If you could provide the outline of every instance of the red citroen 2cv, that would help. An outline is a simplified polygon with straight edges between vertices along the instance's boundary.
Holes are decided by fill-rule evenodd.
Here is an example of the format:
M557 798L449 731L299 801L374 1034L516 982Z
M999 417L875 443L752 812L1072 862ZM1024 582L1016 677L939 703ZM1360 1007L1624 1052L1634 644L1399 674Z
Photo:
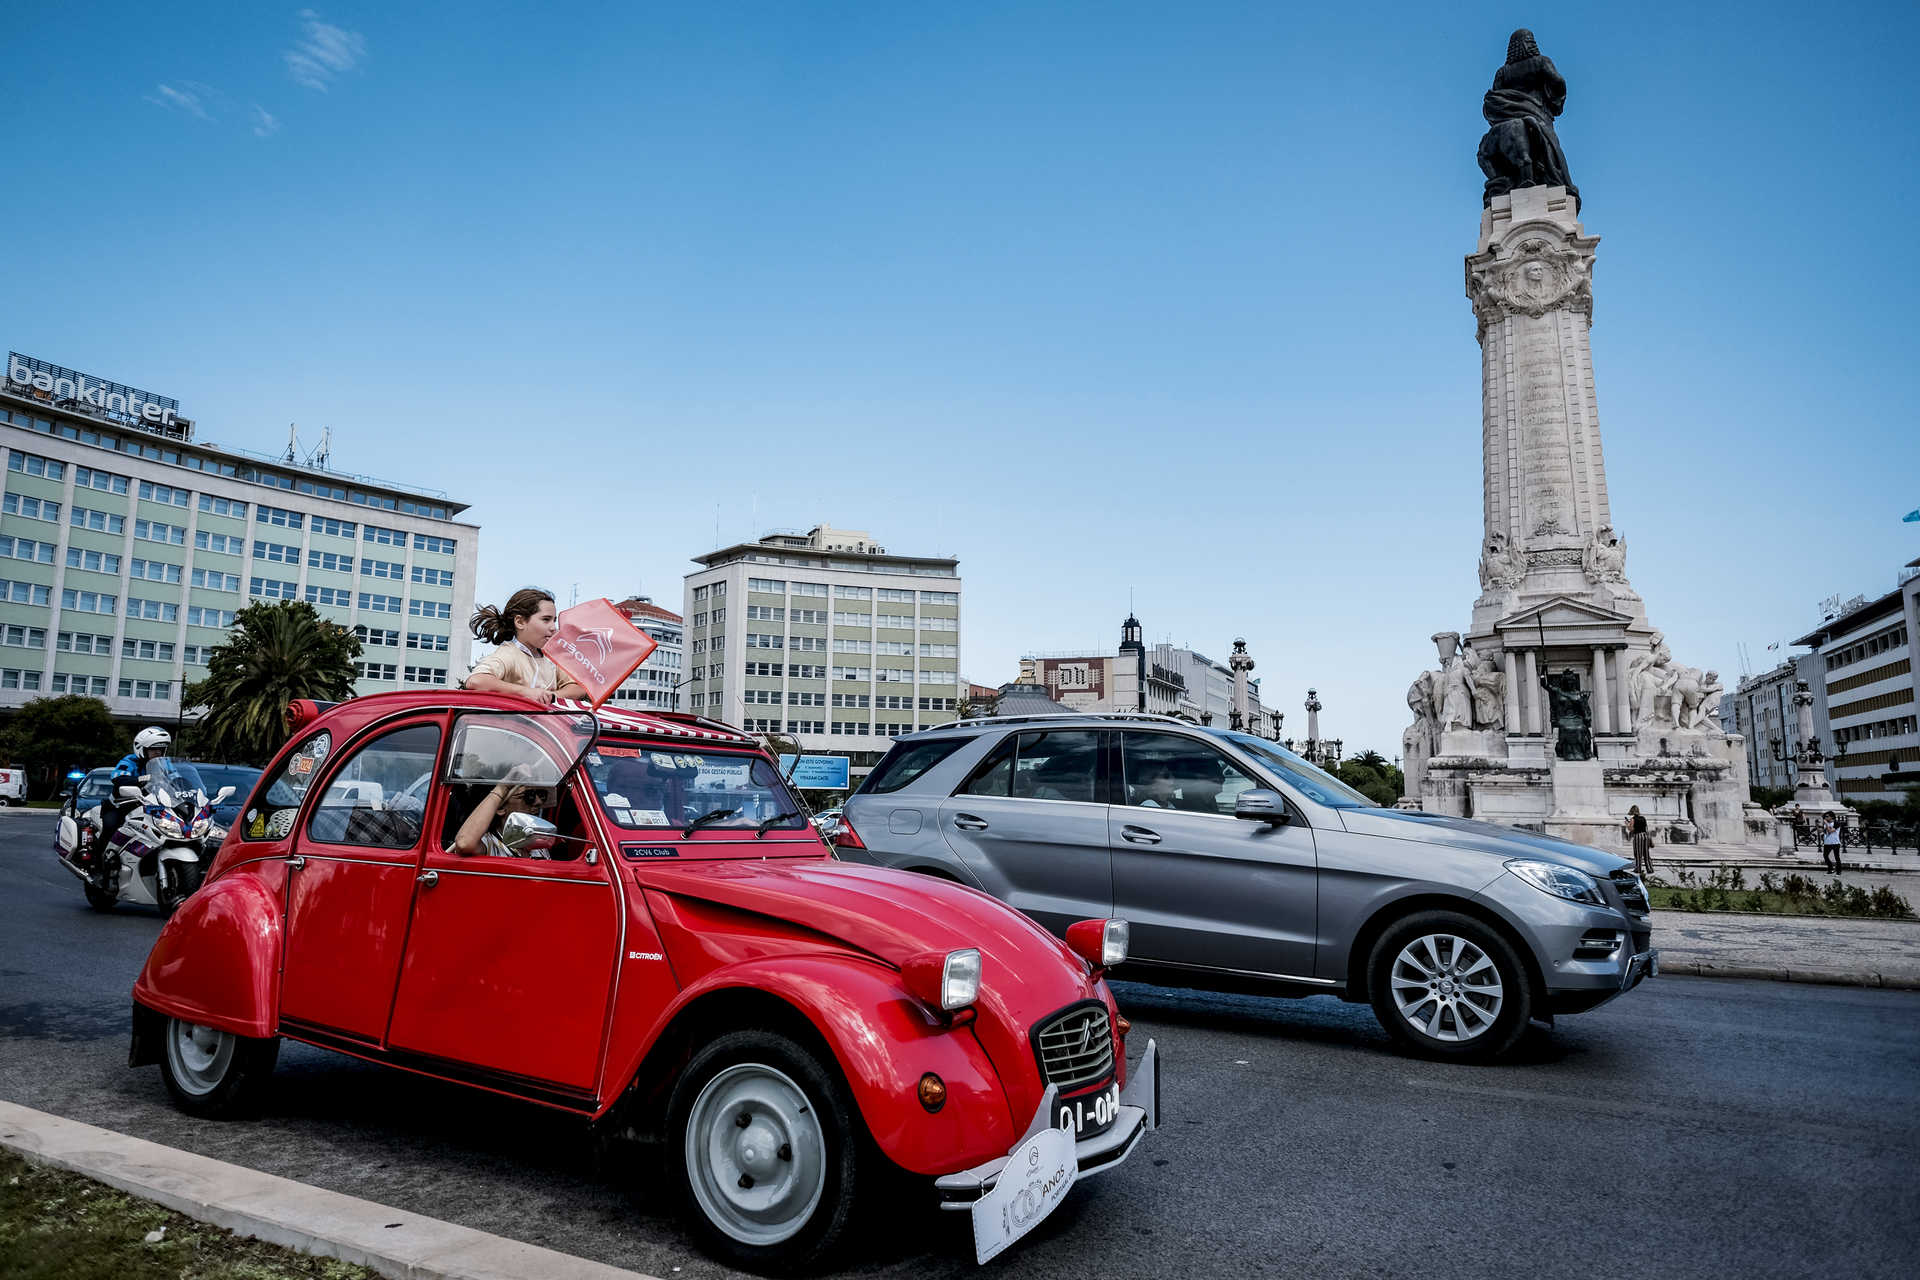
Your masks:
M295 704L293 738L263 774L199 890L164 927L135 986L131 1064L158 1064L175 1103L200 1115L243 1113L258 1096L284 1037L523 1099L659 1138L694 1232L710 1251L736 1266L785 1270L818 1266L880 1180L908 1174L928 1182L945 1206L972 1211L976 1254L983 1262L1044 1218L1079 1177L1119 1165L1157 1121L1155 1045L1128 1072L1122 1019L1102 974L1126 955L1123 921L1083 921L1063 944L1001 902L953 882L834 861L768 757L749 736L701 718L530 705L502 695L424 692L375 695L336 705Z

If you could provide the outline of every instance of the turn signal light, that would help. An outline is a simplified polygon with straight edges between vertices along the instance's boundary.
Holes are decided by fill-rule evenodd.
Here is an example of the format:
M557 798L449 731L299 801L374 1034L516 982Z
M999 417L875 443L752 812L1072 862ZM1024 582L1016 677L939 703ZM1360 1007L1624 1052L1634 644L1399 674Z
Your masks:
M917 1091L920 1104L930 1113L937 1113L944 1105L947 1095L947 1088L940 1076L929 1071L920 1078Z
M1123 1039L1128 1035L1131 1029L1130 1021L1123 1015L1118 1015L1115 1020L1115 1024L1119 1036Z

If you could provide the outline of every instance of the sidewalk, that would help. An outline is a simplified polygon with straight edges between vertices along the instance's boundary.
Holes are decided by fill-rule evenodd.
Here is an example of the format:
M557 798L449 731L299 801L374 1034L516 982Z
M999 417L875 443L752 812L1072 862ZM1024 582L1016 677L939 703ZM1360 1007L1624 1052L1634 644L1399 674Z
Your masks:
M204 1222L313 1255L359 1264L396 1280L504 1280L533 1277L543 1280L654 1280L640 1274L344 1195L0 1101L0 1144L31 1161L83 1175Z
M1660 950L1661 973L1753 978L1841 985L1894 987L1920 991L1920 921L1741 914L1736 913L1655 911L1652 918L1654 946Z

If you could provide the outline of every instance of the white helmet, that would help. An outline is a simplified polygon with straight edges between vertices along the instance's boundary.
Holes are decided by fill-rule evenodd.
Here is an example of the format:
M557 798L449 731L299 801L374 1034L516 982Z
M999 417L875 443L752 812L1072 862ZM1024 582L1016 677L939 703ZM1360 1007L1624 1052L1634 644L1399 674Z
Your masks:
M170 750L172 740L170 735L164 728L153 726L139 732L135 737L133 743L135 754L144 758L150 748L157 747Z

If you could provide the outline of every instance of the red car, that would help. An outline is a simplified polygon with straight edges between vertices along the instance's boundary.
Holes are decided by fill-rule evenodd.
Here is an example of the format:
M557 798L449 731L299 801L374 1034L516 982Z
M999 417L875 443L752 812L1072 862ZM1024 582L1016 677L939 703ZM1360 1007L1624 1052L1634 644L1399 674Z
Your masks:
M1151 1040L1129 1075L1122 1019L1102 973L1125 957L1124 922L1085 921L1062 943L998 900L951 882L834 861L770 759L749 736L696 717L553 709L495 695L423 692L374 695L335 705L295 704L293 738L263 774L199 889L163 929L134 989L132 1065L158 1064L174 1101L197 1115L244 1112L272 1070L282 1037L531 1101L659 1138L697 1236L721 1259L750 1269L817 1266L880 1181L902 1173L930 1182L945 1206L970 1210L982 1262L1044 1217L1078 1177L1119 1165L1157 1121L1157 1077Z

